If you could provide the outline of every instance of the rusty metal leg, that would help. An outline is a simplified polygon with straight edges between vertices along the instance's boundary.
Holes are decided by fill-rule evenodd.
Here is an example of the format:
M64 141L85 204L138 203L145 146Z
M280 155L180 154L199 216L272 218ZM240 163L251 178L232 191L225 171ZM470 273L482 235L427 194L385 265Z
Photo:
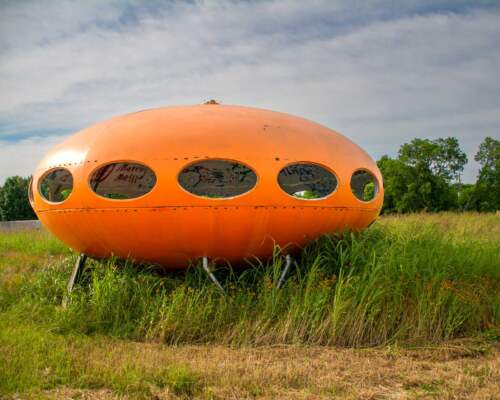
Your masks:
M66 307L69 301L69 296L73 290L74 286L80 281L87 258L87 255L81 253L78 258L74 266L69 280L67 286L67 293L63 301L63 306Z
M215 276L210 270L208 264L208 257L203 257L203 263L202 261L203 268L208 275L209 277L216 286L224 293L225 293L224 289Z
M288 253L285 258L286 262L286 263L276 287L278 288L276 289L280 289L280 288L284 282L287 274L289 270L291 263L291 257Z

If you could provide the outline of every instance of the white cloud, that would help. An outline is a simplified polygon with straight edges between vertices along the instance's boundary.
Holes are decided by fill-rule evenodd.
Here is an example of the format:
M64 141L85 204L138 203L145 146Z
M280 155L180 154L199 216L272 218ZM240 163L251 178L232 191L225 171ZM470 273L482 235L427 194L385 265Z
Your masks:
M348 2L315 1L305 2L186 3L178 2L152 12L138 8L129 16L122 2L56 2L41 6L37 3L11 3L0 16L0 120L6 125L0 131L0 138L33 131L74 131L109 116L162 105L199 103L213 97L227 104L240 104L273 109L307 117L346 134L376 157L384 153L394 154L400 144L415 137L457 136L470 157L485 135L500 135L500 40L500 11L496 9L469 11L461 13L402 14L390 18L379 11L381 2L370 7L351 8ZM14 147L4 154L13 161L4 164L3 176L14 174L21 162ZM465 175L467 180L473 180L476 166L471 162ZM33 143L45 144L43 139L36 139ZM11 146L4 141L0 147Z
M64 138L59 136L51 136L47 137L34 137L14 142L4 142L0 141L0 185L4 182L7 177L17 175L25 177L31 175L34 171L35 167L49 149Z

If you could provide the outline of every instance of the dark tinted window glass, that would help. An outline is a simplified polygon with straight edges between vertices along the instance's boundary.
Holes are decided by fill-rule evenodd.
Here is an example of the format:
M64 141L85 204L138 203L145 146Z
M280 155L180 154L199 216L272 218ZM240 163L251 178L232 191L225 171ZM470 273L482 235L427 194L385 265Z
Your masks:
M137 198L146 194L152 190L156 183L156 175L151 169L144 165L130 162L119 162L106 165L100 168L93 173L90 179L90 185L92 190L99 195L107 198L116 200Z
M300 163L287 166L279 172L278 182L281 188L287 193L295 197L303 199L318 199L323 198L335 191L337 184L337 179L333 174L324 168L314 164Z
M205 160L191 165L183 169L179 175L178 179L179 183L184 189L193 194L200 196L214 198L226 198L240 195L250 190L255 186L257 179L256 173L244 165L234 161L216 160Z
M361 170L354 173L351 179L351 187L352 191L356 197L360 200L365 201L369 201L375 198L378 192L378 184L376 180L373 175L369 171Z
M44 176L39 185L39 190L42 197L51 202L56 202L54 203L62 202L68 198L72 191L73 187L73 178L71 173L67 169L59 168L51 171Z

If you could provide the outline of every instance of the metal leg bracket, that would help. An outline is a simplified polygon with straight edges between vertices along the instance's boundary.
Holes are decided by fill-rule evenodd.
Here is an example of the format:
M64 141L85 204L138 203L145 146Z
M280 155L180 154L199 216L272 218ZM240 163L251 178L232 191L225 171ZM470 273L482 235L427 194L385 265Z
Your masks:
M224 293L225 293L224 289L215 276L210 270L209 268L208 257L203 257L203 263L202 261L203 268L213 283Z
M284 282L288 273L289 269L291 265L291 257L288 253L285 258L286 262L285 261L285 266L282 272L278 282L276 286L277 289L280 289Z
M81 278L85 264L88 256L82 253L79 256L74 266L70 277L67 286L67 293L63 300L63 307L67 307L69 300L69 296L73 290L75 285L78 284Z

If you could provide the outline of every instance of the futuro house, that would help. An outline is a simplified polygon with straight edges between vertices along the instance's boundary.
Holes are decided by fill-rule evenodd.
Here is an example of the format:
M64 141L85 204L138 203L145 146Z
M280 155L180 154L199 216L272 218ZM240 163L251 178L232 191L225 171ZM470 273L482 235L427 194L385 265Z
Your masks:
M287 114L246 107L221 105L211 102L203 105L159 108L115 117L78 132L50 151L34 172L30 192L30 201L40 220L57 237L79 252L98 258L113 256L160 264L171 269L185 268L190 261L205 257L237 263L247 258L266 257L272 254L273 246L298 247L323 234L349 229L358 230L367 227L378 215L383 202L382 177L374 161L359 147L342 135L316 123Z

